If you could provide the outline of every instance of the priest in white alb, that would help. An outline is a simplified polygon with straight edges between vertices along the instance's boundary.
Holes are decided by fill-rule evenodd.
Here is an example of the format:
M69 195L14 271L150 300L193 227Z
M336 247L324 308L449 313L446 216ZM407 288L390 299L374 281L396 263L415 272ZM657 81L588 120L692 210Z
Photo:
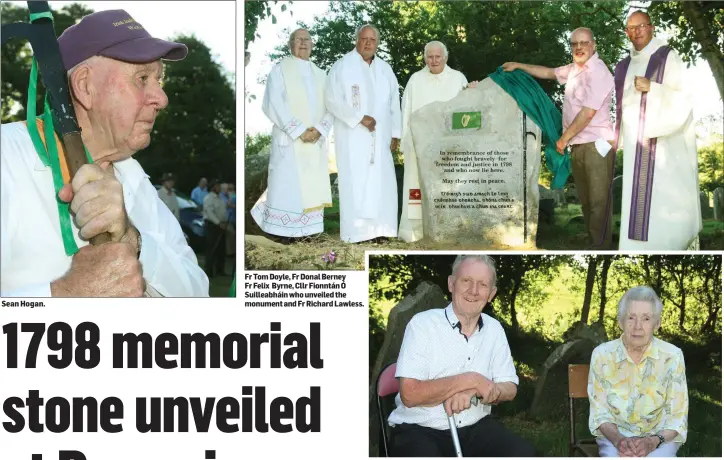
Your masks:
M698 169L692 101L688 92L691 81L686 79L684 65L680 57L662 41L653 37L654 29L648 14L638 11L631 14L627 20L626 33L632 44L631 55L617 64L615 72L615 85L617 104L617 118L616 123L618 146L623 148L624 154L621 224L619 250L671 250L698 249L698 234L702 228L701 213L698 191Z
M323 225L324 208L332 205L331 189L328 170L326 142L333 125L333 117L326 109L324 101L326 74L309 60L313 44L309 32L303 29L297 29L291 35L289 41L291 56L285 58L273 68L268 77L262 109L273 124L271 153L268 171L268 187L251 210L251 214L257 224L264 232L283 237L294 238L320 233L324 230Z
M468 86L468 81L462 73L447 66L448 56L448 48L440 41L431 41L424 47L424 59L426 66L411 76L404 91L402 102L402 137L400 149L404 156L404 181L402 191L402 209L398 237L406 242L413 242L422 239L424 235L422 220L422 196L417 163L417 158L410 128L410 118L415 111L428 104L439 101L448 101L456 96ZM470 87L474 87L477 82L471 82Z
M379 41L379 34L376 28L366 24L357 31L356 48L337 61L330 70L325 95L326 107L335 116L335 151L338 170L340 210L340 232L342 241L357 242L383 237L397 237L397 186L392 151L397 149L401 133L401 120L399 90L398 83L390 65L375 55Z

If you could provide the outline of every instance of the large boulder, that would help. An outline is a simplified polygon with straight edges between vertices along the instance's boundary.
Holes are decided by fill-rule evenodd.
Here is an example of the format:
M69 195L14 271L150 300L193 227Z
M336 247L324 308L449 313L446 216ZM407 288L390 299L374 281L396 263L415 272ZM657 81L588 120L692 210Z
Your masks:
M589 364L593 349L598 345L608 340L604 326L598 322L591 325L584 324L579 321L573 324L564 334L565 343L556 348L547 359L538 373L538 378L533 401L529 412L532 417L548 416L552 414L561 413L565 414L565 409L567 402L567 388L568 364Z
M411 116L410 129L416 150L422 197L422 216L425 238L436 244L473 246L487 249L522 248L535 249L539 200L538 183L540 170L541 132L538 126L520 110L515 100L491 79L487 78L479 83L475 89L467 89L449 101L431 103L415 111Z
M428 282L423 282L417 288L390 311L384 341L376 360L370 378L369 401L369 418L370 422L369 435L369 456L374 457L378 456L379 450L379 427L376 404L375 387L377 377L383 368L389 364L397 361L406 326L414 315L420 312L435 308L443 308L449 303L440 287Z

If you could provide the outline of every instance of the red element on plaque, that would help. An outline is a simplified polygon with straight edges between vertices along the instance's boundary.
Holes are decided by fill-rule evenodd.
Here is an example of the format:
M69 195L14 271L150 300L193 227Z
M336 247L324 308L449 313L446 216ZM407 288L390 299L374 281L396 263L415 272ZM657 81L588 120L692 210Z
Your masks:
M409 194L409 199L412 200L420 200L421 198L421 193L420 189L410 189Z

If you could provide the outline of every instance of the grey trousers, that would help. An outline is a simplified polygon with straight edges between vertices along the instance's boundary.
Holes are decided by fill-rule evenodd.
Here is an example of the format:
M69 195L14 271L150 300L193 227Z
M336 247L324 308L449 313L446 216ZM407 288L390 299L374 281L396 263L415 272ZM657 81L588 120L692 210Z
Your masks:
M667 442L650 453L649 453L647 457L676 457L677 450L681 447L681 443ZM599 449L599 457L619 457L619 454L615 446L606 438L597 438L597 442Z

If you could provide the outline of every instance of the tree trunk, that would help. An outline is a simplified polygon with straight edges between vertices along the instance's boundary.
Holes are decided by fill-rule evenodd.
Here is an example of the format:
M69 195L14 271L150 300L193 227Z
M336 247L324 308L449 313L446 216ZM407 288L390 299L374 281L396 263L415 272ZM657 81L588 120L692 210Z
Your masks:
M610 266L611 265L613 256L609 255L603 255L603 262L601 274L600 303L598 319L598 322L603 323L605 306L606 304L606 299L607 277Z
M515 304L516 300L522 281L516 280L514 283L513 290L511 296L510 304L511 320L511 326L514 332L517 333L519 329L519 325L517 320L517 316L515 308Z
M592 293L594 285L598 260L597 256L590 256L587 275L585 295L581 313L581 322L587 325L590 308Z
M717 318L720 308L717 296L715 293L718 289L719 280L721 279L721 265L718 263L714 263L712 268L706 274L703 289L708 310L708 317L701 329L701 333L705 333L714 332ZM709 288L713 283L714 289Z
M686 278L688 273L688 266L686 261L682 259L680 263L681 271L677 277L676 268L672 269L672 274L676 280L679 293L680 297L680 301L677 305L680 311L679 316L679 326L681 330L685 332L686 330L684 325L685 321L686 295L686 290L684 284Z
M701 12L704 2L696 1L681 1L684 16L690 24L693 30L694 36L701 47L701 54L706 59L710 66L717 84L720 95L724 99L724 56L717 45L717 37L715 37L711 26Z

